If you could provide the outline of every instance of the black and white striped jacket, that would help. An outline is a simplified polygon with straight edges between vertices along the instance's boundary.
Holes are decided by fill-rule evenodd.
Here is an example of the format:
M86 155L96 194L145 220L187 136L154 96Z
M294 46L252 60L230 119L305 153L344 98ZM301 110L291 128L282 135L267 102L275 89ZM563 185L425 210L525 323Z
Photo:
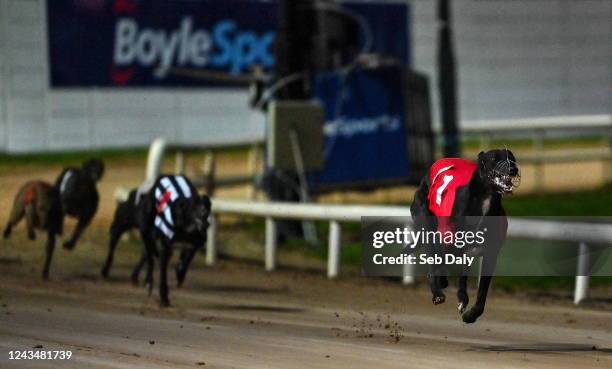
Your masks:
M154 221L155 227L169 240L173 240L175 233L175 226L171 206L175 202L180 198L191 198L197 195L196 189L185 176L177 175L166 175L158 178L152 188L153 195L155 200L156 215Z

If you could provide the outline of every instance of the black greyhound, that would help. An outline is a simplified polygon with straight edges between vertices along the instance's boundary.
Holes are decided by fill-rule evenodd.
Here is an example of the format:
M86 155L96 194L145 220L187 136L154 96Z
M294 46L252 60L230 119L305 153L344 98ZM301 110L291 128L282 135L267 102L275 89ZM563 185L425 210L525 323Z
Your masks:
M93 218L97 210L99 201L99 195L95 184L102 178L104 171L104 165L102 161L97 159L92 159L84 162L80 168L72 167L65 168L56 180L55 187L59 189L60 197L64 215L68 215L77 218L78 222L70 239L64 242L63 246L68 249L73 249L85 229L89 224Z
M496 264L497 257L505 238L507 227L506 213L502 205L502 195L511 193L520 183L520 173L515 157L511 151L506 149L498 149L480 153L475 164L461 159L442 159L433 165L429 175L422 180L411 206L411 212L416 229L436 230L450 225L454 230L478 230L489 229L485 247L462 251L477 256L483 256L481 275L479 282L476 303L466 312L469 301L467 290L467 266L458 278L458 308L464 322L473 323L483 314L488 291ZM445 302L443 290L449 285L445 271L430 265L429 282L435 305ZM441 204L446 191L451 191L453 181L458 180L462 175L464 179L463 185L458 185L452 190L454 198L447 208L447 216L441 217L436 206ZM428 248L428 252L457 252L457 247L447 248L442 245L436 245ZM467 164L462 168L453 168L455 162L461 166L462 161ZM451 175L453 169L456 175Z
M130 191L126 200L118 203L116 208L111 226L109 230L109 245L107 257L101 272L102 278L109 279L110 272L114 259L115 250L123 234L134 229L140 229L140 220L147 217L138 212L143 208L138 206L142 197L147 195L154 183L145 183L140 187ZM138 284L139 276L142 269L146 262L146 255L143 250L141 258L132 270L131 279L133 284ZM184 276L186 272L181 264L176 264L176 270L177 280L180 287L184 280ZM187 248L182 250L187 253ZM158 256L156 250L154 256Z
M103 277L108 277L112 264L114 251L122 234L130 229L135 228L139 229L141 238L144 244L144 252L141 259L132 272L132 282L137 283L140 271L146 264L146 283L150 294L152 288L154 259L158 256L160 263L160 303L162 307L169 306L167 279L167 269L174 247L181 244L186 246L181 250L180 260L176 267L177 282L180 287L183 283L190 264L197 251L205 245L211 204L207 196L198 194L196 189L186 177L182 176L162 175L145 191L132 190L126 201L119 204L110 230L109 253L102 271Z

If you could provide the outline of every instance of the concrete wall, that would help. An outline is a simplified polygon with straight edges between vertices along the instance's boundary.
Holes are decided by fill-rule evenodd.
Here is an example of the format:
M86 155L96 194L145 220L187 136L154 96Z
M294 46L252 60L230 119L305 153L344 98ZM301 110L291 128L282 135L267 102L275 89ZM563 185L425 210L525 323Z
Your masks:
M612 113L612 0L457 0L453 2L456 48L459 77L460 114L463 121L497 118L514 118ZM428 72L435 87L436 39L437 35L436 12L436 0L413 0L415 28L413 37L415 48L414 61L417 69Z
M248 140L262 137L264 128L263 118L247 109L247 91L140 90L49 90L48 81L45 8L43 0L0 0L0 150L14 152L112 147L143 146L159 135L176 141L217 143ZM460 0L453 3L461 105L460 115L463 121L484 119L612 113L612 2L608 0ZM432 86L435 93L436 34L435 7L437 0L412 0L413 16L414 66L432 77ZM433 93L434 113L437 120L437 95Z

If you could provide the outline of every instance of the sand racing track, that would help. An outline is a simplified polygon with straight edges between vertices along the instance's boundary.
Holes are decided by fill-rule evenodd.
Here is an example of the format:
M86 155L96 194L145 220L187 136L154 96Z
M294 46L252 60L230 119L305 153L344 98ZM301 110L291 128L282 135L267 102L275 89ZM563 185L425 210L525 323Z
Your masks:
M158 310L155 296L147 298L144 289L131 286L127 280L128 268L116 268L114 281L102 282L93 273L74 276L60 275L47 283L38 280L38 274L18 263L14 265L4 263L0 294L0 368L8 368L388 368L612 368L612 313L541 302L522 302L517 298L493 295L488 311L477 324L469 326L459 322L453 303L434 308L423 288L408 289L386 281L368 281L358 277L337 281L326 281L321 275L285 270L268 275L258 266L225 261L219 268L196 270L183 290L173 290L173 309ZM33 348L48 350L72 350L73 356L69 361L8 361L8 350Z

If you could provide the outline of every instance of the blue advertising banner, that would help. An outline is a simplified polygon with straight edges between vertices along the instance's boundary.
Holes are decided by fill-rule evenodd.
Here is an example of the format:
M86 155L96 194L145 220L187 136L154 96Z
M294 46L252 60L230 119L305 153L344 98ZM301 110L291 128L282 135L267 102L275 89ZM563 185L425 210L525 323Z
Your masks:
M402 73L404 68L396 66L357 70L346 76L336 73L321 74L316 79L314 86L314 94L323 103L326 113L326 122L324 128L325 156L324 170L309 177L313 187L337 186L345 184L356 185L365 185L386 182L396 182L410 175L410 164L407 147Z
M52 87L62 88L81 87L96 87L147 86L160 87L193 86L202 87L231 86L245 81L244 77L255 64L269 71L274 65L274 42L278 21L278 1L252 0L47 0L50 74ZM394 57L406 63L410 60L408 41L407 6L403 4L381 4L342 2L343 6L362 15L370 26L372 42L371 52Z
M229 85L255 64L268 69L274 64L273 43L277 21L277 7L276 2L249 0L48 0L48 29L52 87L123 86L204 86ZM194 78L189 72L208 72L209 78Z

